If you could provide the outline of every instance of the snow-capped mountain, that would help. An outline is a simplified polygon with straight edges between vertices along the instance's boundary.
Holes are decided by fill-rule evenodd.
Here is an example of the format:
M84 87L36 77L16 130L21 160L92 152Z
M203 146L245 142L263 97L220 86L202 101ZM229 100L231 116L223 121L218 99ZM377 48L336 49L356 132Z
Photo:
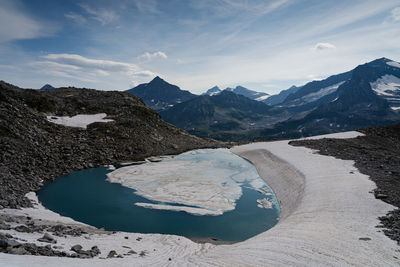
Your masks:
M206 95L213 96L218 94L222 92L222 90L217 86L215 86L209 89L204 93L201 95Z
M283 90L279 93L274 95L269 96L267 99L263 100L262 100L265 104L270 105L276 105L281 103L286 99L288 95L292 94L298 91L302 87L292 86L289 89Z
M269 94L248 89L242 86L236 86L235 88L231 88L229 87L223 90L221 90L218 86L214 86L214 87L208 90L204 93L201 95L206 95L213 96L219 94L223 91L229 91L234 93L240 95L244 96L253 100L259 101L263 101L267 99L267 98L271 96Z
M227 88L224 90L229 91L230 91L236 94L242 95L253 100L260 101L262 101L268 98L269 96L269 94L261 92L254 91L246 88L242 86L237 86L234 88Z
M285 100L278 105L288 108L295 108L298 110L310 110L324 103L327 103L337 98L337 91L339 87L351 78L352 72L351 71L331 76L323 80L309 82L293 93L288 95Z
M360 65L351 71L346 73L330 77L322 82L325 82L330 79L331 89L326 89L329 87L320 86L307 94L297 95L300 91L288 97L283 104L293 103L305 96L318 92L325 92L330 90L334 91L320 98L318 105L304 104L296 109L287 106L286 110L296 110L300 113L293 113L292 118L286 121L276 124L274 128L266 130L260 135L275 136L280 136L284 134L292 137L350 130L368 126L387 125L399 122L400 118L399 106L400 98L400 64L391 60L385 58L381 58L365 64ZM308 107L309 111L304 111L303 107ZM341 84L336 89L339 80ZM345 77L349 78L342 82ZM281 105L281 109L285 107Z

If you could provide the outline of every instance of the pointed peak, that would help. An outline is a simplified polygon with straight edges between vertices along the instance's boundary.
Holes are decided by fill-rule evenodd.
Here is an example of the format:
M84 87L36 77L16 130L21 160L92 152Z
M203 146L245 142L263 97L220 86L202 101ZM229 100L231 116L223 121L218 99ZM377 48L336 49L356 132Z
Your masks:
M153 82L158 82L162 81L165 82L165 80L164 80L158 76L157 75L154 79L153 77L153 81L152 79L150 83Z
M54 89L54 87L53 86L49 84L46 84L40 88L41 90L46 89Z

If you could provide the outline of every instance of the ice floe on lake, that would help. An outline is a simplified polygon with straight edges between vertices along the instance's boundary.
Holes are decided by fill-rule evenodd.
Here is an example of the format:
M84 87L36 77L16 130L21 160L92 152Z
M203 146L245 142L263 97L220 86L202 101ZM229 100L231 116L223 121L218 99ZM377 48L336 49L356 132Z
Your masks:
M227 211L234 210L237 201L242 195L242 185L245 184L261 192L260 188L267 188L266 184L259 176L253 165L241 158L233 154L227 149L203 149L184 153L172 158L165 158L158 162L149 162L145 164L122 167L108 174L108 181L119 184L136 190L136 194L159 203L135 203L136 205L148 208L168 210L183 211L198 215L220 215Z

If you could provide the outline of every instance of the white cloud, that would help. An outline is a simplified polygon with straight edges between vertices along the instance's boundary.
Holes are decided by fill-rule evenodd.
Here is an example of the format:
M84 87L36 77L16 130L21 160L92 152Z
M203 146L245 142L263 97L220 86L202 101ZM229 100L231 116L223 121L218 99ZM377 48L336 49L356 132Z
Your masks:
M142 69L135 64L131 63L108 60L94 59L75 54L49 54L41 57L46 60L32 62L28 64L34 72L46 75L50 77L56 77L78 81L82 87L82 82L87 83L85 86L94 86L94 88L115 89L116 83L120 89L126 89L132 84L132 80L135 84L146 82L158 75L158 74L149 70ZM125 86L121 85L121 81Z
M138 57L141 59L150 60L157 58L167 59L169 57L163 52L160 51L152 53L146 52Z
M336 46L332 44L328 43L318 43L312 48L315 50L329 50L336 49Z
M76 13L71 12L63 15L65 16L65 17L72 20L77 23L79 24L83 24L87 22L86 18L81 15Z
M30 39L47 36L50 34L49 30L27 14L18 6L14 2L6 0L1 1L0 16L0 42L6 42L18 39Z
M394 8L391 12L391 18L395 21L400 21L400 7L398 7Z
M82 68L75 66L71 65L63 64L58 63L49 61L36 61L38 62L33 62L28 65L30 65L39 67L56 69L69 70L79 70Z
M138 71L133 73L133 75L138 77L149 78L157 76L157 74L151 71L145 70L143 71Z
M134 64L107 60L91 59L75 54L49 54L42 57L47 59L58 63L65 64L71 66L75 66L88 69L96 70L100 70L112 72L121 72L132 73L140 69Z
M143 13L147 13L156 14L160 13L160 11L157 6L157 1L153 0L136 0L135 3L136 6L139 11Z
M91 14L91 18L98 21L103 25L109 24L110 23L116 20L119 16L114 11L103 8L98 8L98 9L90 7L87 5L82 3L78 5L85 10L90 16Z

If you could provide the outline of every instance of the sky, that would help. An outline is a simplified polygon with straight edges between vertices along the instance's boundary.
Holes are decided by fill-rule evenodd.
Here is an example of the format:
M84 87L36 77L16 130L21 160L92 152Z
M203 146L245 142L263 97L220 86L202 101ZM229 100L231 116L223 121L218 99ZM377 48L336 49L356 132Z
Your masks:
M359 65L383 56L400 62L400 0L371 1L367 0L219 0L64 0L0 0L0 79L24 88L39 88L47 83L56 87L71 86L111 90L125 90L149 81L157 76L183 89L199 94L216 85L222 88L241 85L250 89L274 94L293 85L300 85L352 69Z

